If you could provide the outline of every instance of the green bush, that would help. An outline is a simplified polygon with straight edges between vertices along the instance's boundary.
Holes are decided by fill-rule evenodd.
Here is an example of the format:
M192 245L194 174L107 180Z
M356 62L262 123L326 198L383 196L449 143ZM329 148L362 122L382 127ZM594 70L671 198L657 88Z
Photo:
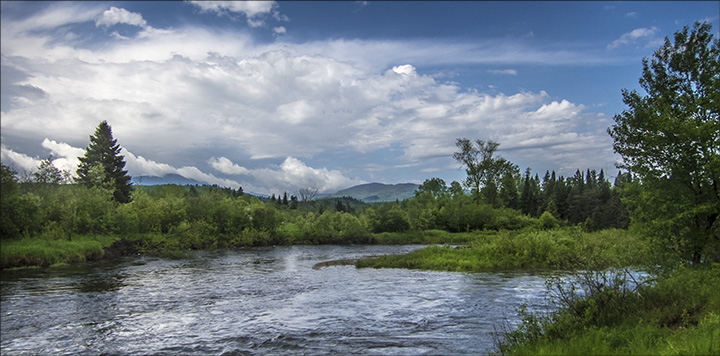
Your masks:
M577 274L570 284L560 279L552 280L550 284L554 292L554 300L559 308L557 312L547 316L531 314L521 311L524 316L522 325L515 331L507 331L502 341L498 343L496 353L506 355L559 355L563 354L610 355L716 355L720 353L720 299L716 296L720 287L720 263L691 267L678 267L649 279L644 283L637 284L632 275L620 270L614 272L585 272Z

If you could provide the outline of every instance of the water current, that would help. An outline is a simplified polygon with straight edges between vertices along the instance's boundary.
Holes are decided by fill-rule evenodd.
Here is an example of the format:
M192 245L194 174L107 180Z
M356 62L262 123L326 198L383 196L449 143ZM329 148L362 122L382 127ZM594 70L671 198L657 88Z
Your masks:
M493 330L505 321L517 324L516 308L525 303L532 309L542 309L546 306L544 275L529 272L457 273L391 269L357 269L353 266L332 266L312 269L317 263L331 260L407 252L420 246L295 246L195 252L183 259L134 256L48 268L2 271L0 275L1 355L171 355L478 355L493 349Z

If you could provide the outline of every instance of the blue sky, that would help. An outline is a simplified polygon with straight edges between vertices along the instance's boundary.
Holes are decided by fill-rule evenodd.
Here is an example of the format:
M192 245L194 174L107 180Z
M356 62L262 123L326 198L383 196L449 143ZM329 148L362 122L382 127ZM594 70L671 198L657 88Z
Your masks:
M327 193L365 182L402 183L437 177L450 181L464 179L464 172L452 158L456 137L500 141L499 155L542 176L546 169L570 176L578 169L605 169L612 177L616 160L606 130L623 108L621 89L637 89L643 58L650 57L668 35L696 21L710 21L717 37L719 2L430 2L114 2L5 2L1 2L1 125L2 163L28 173L49 155L56 166L73 172L98 122L108 120L122 148L131 176L177 174L206 183L238 187L257 193L292 192L311 186Z

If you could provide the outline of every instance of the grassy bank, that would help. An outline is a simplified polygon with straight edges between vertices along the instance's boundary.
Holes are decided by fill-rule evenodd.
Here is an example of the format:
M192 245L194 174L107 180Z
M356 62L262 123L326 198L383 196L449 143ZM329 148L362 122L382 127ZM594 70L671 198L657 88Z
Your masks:
M720 264L715 263L710 266L680 267L657 278L653 283L642 285L636 288L625 283L599 284L592 279L585 279L574 286L585 291L587 297L570 297L566 286L563 294L554 298L561 308L549 316L526 315L521 326L517 330L506 333L496 352L501 355L720 355Z
M64 239L57 239L48 237L42 238L26 238L0 241L0 268L44 266L100 259L104 256L104 249L112 245L119 238L112 236L88 235L75 235L72 240Z
M384 233L373 234L369 233L353 235L348 238L339 238L320 240L299 235L290 235L287 231L282 229L275 233L260 230L246 229L237 234L219 234L204 223L181 224L167 233L138 233L126 235L122 237L101 235L76 235L70 240L64 237L47 234L32 238L1 240L0 268L37 267L99 259L103 257L110 246L116 242L122 242L122 249L143 254L174 258L184 256L188 251L224 248L279 245L295 245L328 243L343 244L356 243L379 244L439 244L446 243L459 244L470 243L477 235L470 233L451 233L439 230Z
M433 270L477 272L506 269L534 268L551 269L599 268L611 266L641 265L649 260L649 248L646 242L626 230L606 230L590 233L583 232L575 227L551 230L487 231L464 234L462 240L469 243L469 247L432 246L403 255L383 256L374 259L360 260L356 263L356 267L389 268L403 268Z

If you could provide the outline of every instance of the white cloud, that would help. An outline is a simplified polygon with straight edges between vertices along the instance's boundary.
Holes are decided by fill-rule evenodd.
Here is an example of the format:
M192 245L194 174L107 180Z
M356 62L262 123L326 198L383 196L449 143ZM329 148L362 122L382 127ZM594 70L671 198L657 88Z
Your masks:
M503 70L488 70L488 73L502 75L511 75L515 76L518 74L517 70L513 69L505 69Z
M251 170L250 174L258 181L262 182L266 186L267 192L280 191L295 191L304 188L318 188L319 192L332 192L366 182L362 180L349 178L343 175L343 173L337 170L330 170L324 167L319 169L310 167L298 159L293 157L287 157L277 169L265 168Z
M349 178L337 170L330 170L324 167L319 169L310 167L300 160L296 158L288 156L278 167L268 168L249 169L238 165L225 157L213 158L209 161L212 167L222 173L230 175L239 175L251 177L258 183L244 183L244 189L251 191L268 194L279 191L287 191L294 192L302 188L314 187L321 192L332 192L366 182L362 180Z
M13 169L18 173L22 174L29 173L33 172L39 165L42 161L40 159L34 158L22 153L16 152L14 150L7 148L3 145L0 145L0 160L4 165L8 166Z
M626 17L632 18L636 18L638 14L636 13L638 12L629 12L624 15Z
M217 177L215 175L202 172L201 170L194 166L184 166L177 168L166 163L160 163L146 158L142 156L136 156L128 150L123 148L122 153L125 158L127 172L132 176L152 176L161 177L170 174L177 174L183 177L201 182L202 183L231 187L235 189L242 185L236 181Z
M53 158L53 165L63 171L70 172L72 176L75 176L77 168L80 162L78 158L84 156L84 149L73 147L66 143L58 142L45 138L41 145L45 148L51 151L51 155Z
M286 34L287 32L286 28L283 26L273 27L273 32L277 35Z
M489 41L480 43L447 43L435 41L393 41L331 40L296 44L284 43L256 44L247 34L203 29L189 26L159 31L146 24L141 34L126 41L113 41L91 50L54 37L27 32L5 32L14 22L2 19L2 65L24 74L12 80L3 77L3 87L33 89L2 92L12 97L12 108L2 110L2 135L37 142L44 138L78 147L87 146L87 139L101 119L108 119L121 146L146 156L135 156L125 150L128 168L135 175L160 175L175 173L210 183L224 182L224 175L239 175L255 181L241 183L254 191L286 190L290 184L321 187L327 191L359 181L363 167L385 168L415 166L426 171L449 165L457 137L492 139L502 143L501 148L523 159L533 153L550 161L585 166L584 160L595 152L607 135L592 125L607 127L607 118L596 119L584 106L561 99L551 100L546 92L523 92L509 95L479 93L422 73L422 65L469 62L508 65L515 63L593 63L609 58L581 52L535 50L515 44ZM330 153L351 159L329 161L323 169L312 168L301 162ZM105 10L97 10L90 16L65 16L61 23L83 18L90 22ZM381 163L355 160L364 155L388 156ZM511 68L497 74L516 75ZM144 157L162 157L163 164ZM219 177L202 172L216 169ZM255 14L275 14L271 11L259 11ZM228 184L239 184L230 178Z
M193 5L199 7L202 11L215 13L219 16L228 15L228 13L243 13L247 18L248 24L252 27L260 27L264 25L263 15L272 14L276 19L283 20L287 19L272 9L278 5L275 1L188 1Z
M622 46L631 44L636 43L637 40L645 38L649 38L649 41L652 41L655 35L660 29L654 26L649 28L639 28L626 33L616 40L610 43L607 47L609 49L613 49Z
M109 10L104 11L95 21L96 26L103 26L110 27L119 24L126 24L141 27L145 27L147 24L141 14L130 12L124 9L112 6Z
M213 168L225 174L232 175L246 175L250 173L248 169L240 166L234 163L225 157L215 157L211 158L209 162Z
M396 66L392 68L392 71L398 74L409 76L415 76L417 75L416 70L412 65L406 64L407 65Z

